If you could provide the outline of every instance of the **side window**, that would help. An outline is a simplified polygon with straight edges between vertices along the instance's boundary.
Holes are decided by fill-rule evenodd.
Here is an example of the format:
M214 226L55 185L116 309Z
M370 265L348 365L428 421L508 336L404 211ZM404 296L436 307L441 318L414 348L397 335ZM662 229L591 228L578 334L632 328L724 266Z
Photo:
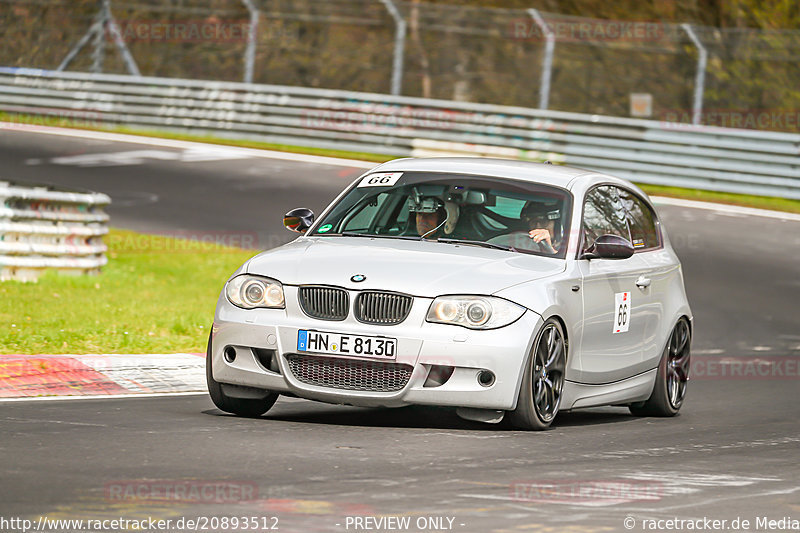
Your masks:
M385 202L388 195L387 193L382 193L378 195L364 200L365 203L354 213L349 215L342 226L341 231L368 231L370 228L377 214L380 212L382 204Z
M388 193L379 195L380 207L380 211L377 216L374 223L374 229L375 233L383 235L399 235L409 228L409 224L413 224L415 218L410 212L409 196L404 194Z
M583 223L584 241L584 250L592 246L597 237L607 234L615 235L630 239L626 213L618 189L612 186L599 186L591 191L587 196L584 203L584 219Z
M624 189L619 189L622 202L627 212L631 235L631 242L635 250L644 250L658 247L660 243L659 238L655 215L647 204L640 198L633 193Z

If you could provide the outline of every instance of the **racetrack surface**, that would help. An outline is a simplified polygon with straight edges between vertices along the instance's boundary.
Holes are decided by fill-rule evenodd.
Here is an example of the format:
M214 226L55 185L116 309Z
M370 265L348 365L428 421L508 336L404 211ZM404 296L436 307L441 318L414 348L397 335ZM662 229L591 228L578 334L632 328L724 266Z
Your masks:
M5 403L0 417L3 476L0 486L0 516L47 516L64 518L237 516L254 513L279 517L281 531L383 531L388 529L346 528L346 516L410 515L413 532L419 516L454 517L454 531L623 531L626 516L638 519L632 531L642 531L641 518L746 519L800 517L799 416L800 302L800 222L665 205L658 209L684 267L687 294L694 313L693 357L707 374L694 376L682 414L674 419L640 419L617 407L560 414L552 431L528 434L462 421L449 409L412 408L371 410L282 398L262 419L242 419L222 414L205 396ZM191 150L6 131L0 133L0 179L87 188L111 195L111 226L179 235L183 232L257 233L259 246L270 247L292 239L279 222L284 211L303 205L319 212L362 168L306 163ZM247 499L224 498L221 503L138 500L114 489L150 483L178 484L187 480L200 484L227 481L258 489ZM755 361L770 361L778 379L750 375L721 376L722 369L762 368Z

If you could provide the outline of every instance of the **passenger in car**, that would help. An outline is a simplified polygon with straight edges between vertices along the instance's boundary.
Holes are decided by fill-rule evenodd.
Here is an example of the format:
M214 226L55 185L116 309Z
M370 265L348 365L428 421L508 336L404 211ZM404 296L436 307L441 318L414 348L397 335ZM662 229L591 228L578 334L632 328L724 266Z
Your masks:
M459 207L453 202L444 202L440 198L432 196L425 197L413 198L409 201L409 211L415 215L415 220L416 230L418 235L426 238L435 238L439 236L451 236L455 229L459 216ZM443 235L440 235L441 231L443 228Z

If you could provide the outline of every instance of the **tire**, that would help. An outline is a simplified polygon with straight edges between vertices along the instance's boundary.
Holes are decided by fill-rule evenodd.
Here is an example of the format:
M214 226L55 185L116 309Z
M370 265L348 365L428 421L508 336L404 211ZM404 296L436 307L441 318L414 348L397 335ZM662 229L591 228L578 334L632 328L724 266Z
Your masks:
M653 391L650 397L647 401L629 405L629 411L636 416L648 416L667 417L676 416L684 402L689 374L690 360L691 330L687 319L682 317L675 325L662 355L659 365Z
M213 379L212 371L211 334L208 341L206 359L206 375L209 394L216 407L223 411L243 417L259 417L268 411L274 404L280 394L272 392L265 391L266 395L264 399L239 398L231 397L224 392L221 384Z
M525 367L516 409L508 413L508 423L515 428L529 430L544 430L548 428L558 413L563 387L568 347L561 323L557 320L551 317L542 326L533 344L532 350Z

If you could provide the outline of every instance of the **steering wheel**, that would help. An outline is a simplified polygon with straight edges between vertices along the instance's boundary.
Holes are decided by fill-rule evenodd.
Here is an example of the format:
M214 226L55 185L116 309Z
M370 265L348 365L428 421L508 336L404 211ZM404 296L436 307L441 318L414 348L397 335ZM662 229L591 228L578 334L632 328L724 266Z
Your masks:
M519 231L513 231L505 235L502 244L506 244L515 248L525 250L529 250L533 252L539 252L547 254L555 254L556 250L545 241L536 242L531 237L529 232L521 230ZM500 243L498 239L498 244Z
M486 241L490 243L510 246L516 249L521 250L533 251L545 253L556 253L553 251L547 249L547 244L537 243L529 236L529 231L514 231L510 233L499 235Z

